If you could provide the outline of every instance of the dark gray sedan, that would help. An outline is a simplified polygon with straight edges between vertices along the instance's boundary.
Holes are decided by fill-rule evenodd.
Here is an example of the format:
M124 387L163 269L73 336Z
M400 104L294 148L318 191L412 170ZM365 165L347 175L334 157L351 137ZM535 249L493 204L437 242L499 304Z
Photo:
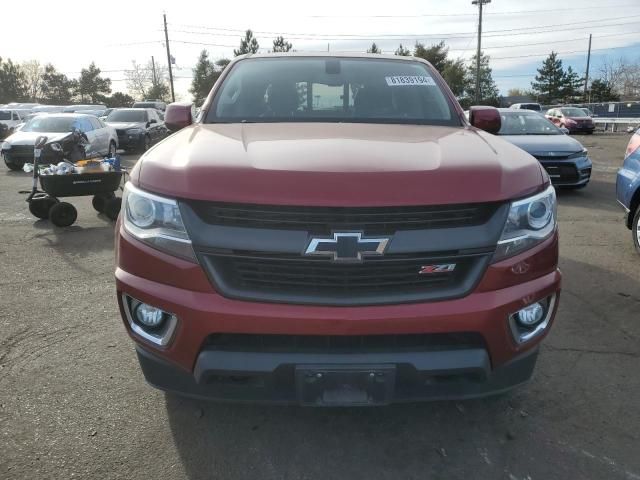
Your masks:
M572 188L581 188L587 185L591 177L592 164L587 151L581 143L566 134L539 113L525 110L499 109L501 115L502 125L498 135L529 153L538 159L549 175L554 185Z

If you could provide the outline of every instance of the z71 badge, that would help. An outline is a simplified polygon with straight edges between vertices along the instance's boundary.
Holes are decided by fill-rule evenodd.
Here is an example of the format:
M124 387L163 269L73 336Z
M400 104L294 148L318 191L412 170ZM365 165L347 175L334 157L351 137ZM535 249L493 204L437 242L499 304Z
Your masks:
M449 273L454 271L456 267L456 264L438 264L434 265L428 265L422 266L418 273L422 275L423 274Z

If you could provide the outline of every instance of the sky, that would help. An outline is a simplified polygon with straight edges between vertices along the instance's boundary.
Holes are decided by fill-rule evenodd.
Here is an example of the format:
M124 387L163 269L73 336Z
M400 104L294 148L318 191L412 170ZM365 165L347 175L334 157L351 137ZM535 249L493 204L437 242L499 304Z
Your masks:
M299 51L365 51L374 40L384 53L392 53L400 43L410 48L418 41L429 45L444 40L450 49L450 55L468 60L476 51L478 10L469 0L404 0L399 3L375 0L361 1L325 0L321 2L245 0L241 2L156 0L152 2L110 0L102 6L95 2L29 0L27 12L20 1L3 2L0 12L0 56L20 62L35 59L42 63L52 63L59 70L73 78L93 60L113 82L113 90L127 92L124 70L131 68L132 61L145 64L152 56L163 65L167 63L163 26L163 12L167 15L171 53L175 58L176 96L184 100L191 98L188 92L193 67L201 50L206 48L213 59L233 56L244 30L252 28L264 52L269 49L275 36L282 34ZM584 75L589 34L593 34L590 78L596 75L603 62L623 57L630 60L640 61L640 0L536 0L492 0L484 9L482 46L485 53L490 55L494 79L504 96L510 88L528 88L543 59L554 49L565 64Z

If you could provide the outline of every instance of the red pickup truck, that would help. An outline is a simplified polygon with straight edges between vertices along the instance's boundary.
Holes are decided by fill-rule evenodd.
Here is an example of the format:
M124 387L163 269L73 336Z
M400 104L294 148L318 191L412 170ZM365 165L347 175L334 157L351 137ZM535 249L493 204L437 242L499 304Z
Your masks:
M415 58L378 55L283 54L240 56L227 66L194 122L189 104L172 104L166 110L166 125L177 132L145 153L130 174L117 227L117 296L125 327L136 344L137 356L147 381L157 388L200 398L312 405L378 405L392 402L476 397L505 391L530 379L541 343L553 323L560 292L555 192L545 172L532 156L491 134L500 129L500 115L492 107L472 107L469 121L440 75L428 62Z

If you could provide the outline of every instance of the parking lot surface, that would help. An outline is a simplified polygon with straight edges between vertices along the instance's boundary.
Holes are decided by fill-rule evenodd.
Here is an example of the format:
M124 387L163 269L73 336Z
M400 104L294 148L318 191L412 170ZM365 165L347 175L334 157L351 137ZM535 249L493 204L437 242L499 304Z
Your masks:
M462 402L441 402L368 409L311 409L202 403L164 394L146 385L118 313L114 288L113 223L93 210L88 196L72 200L79 210L78 223L67 229L54 228L46 221L33 219L19 190L29 189L29 175L0 169L0 479L55 479L84 478L117 479L432 479L640 479L640 262L615 200L615 173L621 162L628 138L627 134L576 137L588 148L594 164L593 180L585 190L559 192L563 292L556 324L543 345L533 382L507 396ZM136 158L127 156L125 164L132 165Z

